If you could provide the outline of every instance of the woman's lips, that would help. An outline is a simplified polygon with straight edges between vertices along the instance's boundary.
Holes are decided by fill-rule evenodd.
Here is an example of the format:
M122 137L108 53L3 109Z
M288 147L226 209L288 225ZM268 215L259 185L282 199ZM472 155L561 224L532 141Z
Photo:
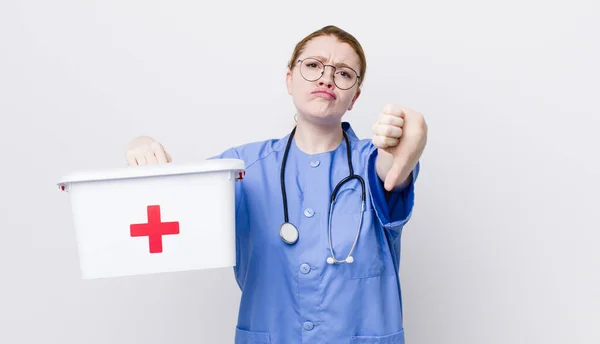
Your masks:
M336 99L335 94L329 91L323 90L315 90L317 91L313 91L312 94L327 99Z

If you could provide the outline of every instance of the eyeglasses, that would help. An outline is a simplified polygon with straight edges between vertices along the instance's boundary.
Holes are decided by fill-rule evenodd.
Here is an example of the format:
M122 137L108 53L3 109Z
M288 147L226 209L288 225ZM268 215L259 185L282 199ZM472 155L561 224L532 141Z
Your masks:
M333 82L339 89L346 90L352 88L357 82L360 77L354 69L345 66L341 67L337 67L330 65L326 65L314 58L305 58L297 61L300 65L300 73L304 79L310 82L313 82L320 79L324 74L325 67L328 66L333 68Z

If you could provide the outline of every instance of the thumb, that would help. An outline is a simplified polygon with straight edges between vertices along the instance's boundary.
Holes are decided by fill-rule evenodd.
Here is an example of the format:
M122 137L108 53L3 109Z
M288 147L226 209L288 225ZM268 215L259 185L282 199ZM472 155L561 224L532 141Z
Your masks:
M384 183L384 187L387 191L391 191L397 184L401 173L401 166L394 161L394 162L387 174Z

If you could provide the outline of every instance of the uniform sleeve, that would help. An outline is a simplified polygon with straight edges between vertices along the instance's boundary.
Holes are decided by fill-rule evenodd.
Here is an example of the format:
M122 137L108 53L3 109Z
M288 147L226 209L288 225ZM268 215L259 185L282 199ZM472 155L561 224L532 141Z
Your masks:
M230 148L219 154L208 158L209 160L216 159L242 159L236 147ZM235 182L235 202L236 214L239 210L240 206L243 196L242 182Z
M384 189L383 183L377 174L375 164L378 151L376 148L369 157L368 165L368 180L372 203L376 213L383 227L395 235L399 234L404 226L409 220L412 214L414 204L415 184L419 174L420 168L420 162L417 163L410 176L411 180L407 186L400 190L395 190L390 192Z
M233 268L235 278L240 290L243 290L243 282L247 269L247 264L248 254L247 245L242 244L247 241L248 233L248 217L247 208L244 203L245 199L243 186L244 180L235 182L235 205L236 227L235 231L236 239L236 264ZM240 159L244 160L239 153L238 148L230 148L220 154L213 156L207 159Z

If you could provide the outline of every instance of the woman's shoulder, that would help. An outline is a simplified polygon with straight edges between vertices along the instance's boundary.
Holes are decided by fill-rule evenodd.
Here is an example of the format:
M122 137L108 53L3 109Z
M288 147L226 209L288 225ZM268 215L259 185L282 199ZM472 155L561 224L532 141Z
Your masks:
M256 163L268 157L275 152L280 151L282 144L285 145L281 138L273 138L259 141L254 141L231 147L219 154L211 158L213 159L226 158L243 160L247 168Z
M367 157L371 155L376 149L373 143L371 138L362 138L358 136L355 132L353 126L348 122L343 122L342 125L343 130L345 131L349 139L352 146L352 151L362 157Z

